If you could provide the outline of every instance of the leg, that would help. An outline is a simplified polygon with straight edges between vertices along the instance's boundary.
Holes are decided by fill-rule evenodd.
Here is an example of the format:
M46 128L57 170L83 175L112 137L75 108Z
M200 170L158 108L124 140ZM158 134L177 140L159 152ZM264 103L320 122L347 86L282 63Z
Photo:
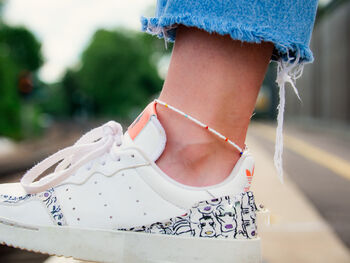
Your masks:
M161 94L160 99L180 109L204 122L229 138L243 148L247 130L250 119L273 49L273 43L250 44L232 40L229 36L221 36L193 28L179 27L168 74ZM182 183L195 186L203 186L218 183L225 179L231 171L239 157L239 153L231 146L179 115L160 105L157 105L157 112L167 134L167 143L164 153L157 162L161 169L174 179Z

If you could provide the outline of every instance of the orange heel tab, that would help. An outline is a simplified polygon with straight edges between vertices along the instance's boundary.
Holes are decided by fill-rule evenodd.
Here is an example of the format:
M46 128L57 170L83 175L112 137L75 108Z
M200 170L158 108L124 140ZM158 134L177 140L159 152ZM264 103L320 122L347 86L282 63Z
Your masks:
M153 115L156 116L157 116L156 107L156 102L154 101L150 103L144 110L135 120L128 128L128 134L133 141L145 126Z

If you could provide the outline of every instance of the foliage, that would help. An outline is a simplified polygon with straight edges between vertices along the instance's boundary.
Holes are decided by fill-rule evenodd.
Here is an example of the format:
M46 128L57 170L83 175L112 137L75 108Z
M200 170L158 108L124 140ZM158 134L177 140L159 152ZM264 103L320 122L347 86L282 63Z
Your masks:
M0 136L7 136L15 138L19 138L21 135L21 98L20 94L29 93L33 87L31 82L32 72L35 72L39 68L42 63L42 59L40 51L40 43L37 41L32 33L23 27L11 27L1 24L0 37L0 123Z
M101 117L112 117L117 116L124 119L135 117L150 99L160 90L162 83L157 71L157 64L159 60L168 50L164 50L164 42L148 35L123 29L118 29L114 31L98 30L82 54L79 68L67 70L63 78L60 82L48 85L38 80L35 73L43 61L40 50L40 44L31 32L22 27L10 27L3 24L0 34L0 136L8 136L14 138L22 138L21 129L25 129L25 135L36 134L45 123L49 123L51 119L94 116Z
M16 66L8 57L0 55L0 113L0 135L10 136L16 138L20 137L20 104L19 97L15 84L14 86L17 75L17 70Z
M119 29L115 31L98 30L94 35L90 43L83 53L81 60L81 68L77 71L67 71L63 80L63 84L67 99L70 105L70 112L74 114L78 111L84 111L97 116L113 116L117 115L125 118L130 117L130 113L136 108L142 108L149 100L151 96L156 94L161 89L162 81L158 75L156 64L160 56L156 51L161 41L145 34Z
M5 55L11 58L11 59L17 66L21 71L35 71L40 67L42 63L42 59L40 51L41 46L34 36L30 31L25 28L21 27L10 27L5 25L1 28L0 35L1 51L5 53Z

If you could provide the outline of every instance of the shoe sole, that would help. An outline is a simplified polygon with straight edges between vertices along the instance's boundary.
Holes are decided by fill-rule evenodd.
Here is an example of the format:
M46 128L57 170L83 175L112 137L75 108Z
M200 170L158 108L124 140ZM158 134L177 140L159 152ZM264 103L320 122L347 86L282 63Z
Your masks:
M260 238L250 239L236 239L230 240L226 239L222 239L170 236L170 235L155 234L120 231L108 231L104 230L75 228L62 226L53 227L31 226L17 223L0 217L0 244L35 252L57 256L71 257L77 259L90 261L107 262L206 262L231 262L254 263L261 262L261 243Z

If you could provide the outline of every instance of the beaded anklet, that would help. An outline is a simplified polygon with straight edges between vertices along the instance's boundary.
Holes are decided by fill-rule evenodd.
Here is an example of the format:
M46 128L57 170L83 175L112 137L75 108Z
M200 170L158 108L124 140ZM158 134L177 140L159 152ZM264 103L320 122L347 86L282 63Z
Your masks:
M235 143L212 128L209 127L201 122L195 118L170 105L169 105L166 103L157 99L155 99L155 103L158 103L168 108L181 115L190 120L196 124L207 130L215 135L220 138L227 142L237 149L240 153L241 156L243 154L243 150L236 144ZM247 148L245 145L245 149Z

